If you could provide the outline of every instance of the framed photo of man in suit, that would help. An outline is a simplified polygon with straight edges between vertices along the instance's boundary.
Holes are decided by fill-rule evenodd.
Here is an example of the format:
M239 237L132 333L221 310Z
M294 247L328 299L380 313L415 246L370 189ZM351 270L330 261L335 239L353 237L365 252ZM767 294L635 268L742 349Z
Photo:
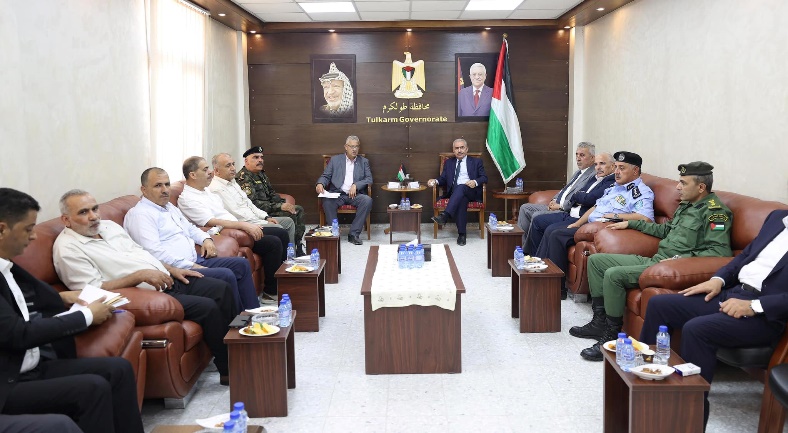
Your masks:
M492 93L498 58L498 53L456 53L455 57L456 69L456 118L457 122L478 121L488 121L492 98Z
M356 99L356 56L352 54L317 54L311 56L312 109L312 117L313 123L353 123L357 122Z

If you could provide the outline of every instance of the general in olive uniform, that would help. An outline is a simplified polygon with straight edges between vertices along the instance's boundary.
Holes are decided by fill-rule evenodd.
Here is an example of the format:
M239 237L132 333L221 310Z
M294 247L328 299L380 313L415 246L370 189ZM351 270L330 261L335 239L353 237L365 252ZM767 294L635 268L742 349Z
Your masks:
M570 328L570 334L576 337L598 339L597 344L580 352L584 359L602 361L601 344L616 338L623 322L627 288L638 287L639 277L648 267L661 261L686 257L707 256L731 256L730 235L732 213L711 190L713 179L711 164L703 162L694 162L678 166L680 177L677 189L682 200L669 223L659 224L637 220L614 224L608 227L614 229L630 228L661 239L657 254L650 258L634 255L612 254L595 254L590 256L588 262L588 281L592 298L593 318L586 326Z
M255 146L244 152L244 166L236 176L236 181L255 206L272 216L290 217L295 223L295 242L299 249L305 232L304 211L303 206L290 204L276 192L264 170L263 147Z

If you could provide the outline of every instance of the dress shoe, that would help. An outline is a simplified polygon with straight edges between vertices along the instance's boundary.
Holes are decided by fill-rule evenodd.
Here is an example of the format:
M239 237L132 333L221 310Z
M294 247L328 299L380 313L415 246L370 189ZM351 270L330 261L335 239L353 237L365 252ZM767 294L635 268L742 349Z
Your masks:
M568 296L568 290L564 288L564 289L561 290L561 300L566 300Z
M271 305L275 305L278 303L277 300L277 295L272 295L265 293L261 293L258 298L261 304Z
M466 244L466 234L459 234L457 240L457 244L461 246L465 246Z
M307 255L306 254L303 246L300 242L297 247L296 253L296 257L299 257Z
M350 234L348 236L348 242L349 242L355 245L361 245L363 244L362 240L356 235Z
M433 222L437 223L439 225L444 225L446 224L448 220L448 216L449 215L444 212L442 212L437 215L438 216L434 216L431 218Z
M225 386L229 386L229 375L220 375L220 385Z

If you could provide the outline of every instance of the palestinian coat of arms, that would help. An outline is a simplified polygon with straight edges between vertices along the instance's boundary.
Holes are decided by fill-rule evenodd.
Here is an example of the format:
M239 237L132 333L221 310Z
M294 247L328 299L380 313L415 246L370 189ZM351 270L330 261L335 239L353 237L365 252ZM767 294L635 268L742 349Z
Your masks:
M419 98L423 96L423 93L426 89L425 82L424 63L423 59L413 63L410 52L405 52L405 62L393 61L392 72L392 89L396 98L408 99Z

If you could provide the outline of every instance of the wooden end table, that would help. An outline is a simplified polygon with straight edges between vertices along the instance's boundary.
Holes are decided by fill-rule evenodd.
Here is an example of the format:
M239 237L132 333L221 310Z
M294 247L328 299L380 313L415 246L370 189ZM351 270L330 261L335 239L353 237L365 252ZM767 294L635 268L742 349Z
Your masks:
M341 273L341 244L339 236L315 236L311 233L304 236L307 248L307 253L310 253L312 249L317 248L321 258L326 260L325 269L325 284L337 284L339 276Z
M516 225L512 225L513 229L508 231L498 230L493 230L489 224L485 224L485 228L487 235L487 268L491 270L493 277L506 277L510 275L510 268L507 261L513 257L515 247L521 244L523 233L525 232Z
M514 193L494 192L492 197L499 199L503 199L505 203L504 208L504 219L511 223L516 224L519 214L520 200L527 200L533 192ZM507 220L507 204L509 200L512 200L512 219Z
M561 278L564 274L550 259L545 259L548 268L541 272L528 272L524 270L517 269L513 259L508 261L511 271L512 318L520 318L520 333L561 332L561 311L560 286Z
M615 353L603 349L604 363L604 433L636 432L641 433L703 433L704 395L710 388L709 383L699 375L683 377L675 373L660 381L643 380L631 373L625 372L616 364ZM669 361L670 366L686 362L672 351Z
M280 329L279 333L270 336L252 337L241 335L238 329L230 329L224 337L224 343L228 346L230 390L230 409L234 402L242 401L249 416L254 418L267 417L287 417L287 389L296 388L293 326L296 322L296 310L292 310L292 325Z
M321 258L319 267L311 272L299 273L291 273L284 270L292 265L283 263L275 274L278 281L278 300L281 300L281 296L286 293L289 295L293 308L301 313L302 317L295 325L295 332L319 332L319 317L325 317L325 274L324 270L326 261Z
M418 188L389 188L387 184L381 186L382 190L389 192L399 192L401 195L401 199L407 198L407 194L413 192L418 192L428 189L425 185L420 184ZM393 230L392 227L389 227L383 230L385 234L389 234ZM391 236L390 238L390 244L391 242Z
M394 209L389 208L388 212L390 227L389 233L390 239L390 244L393 243L393 232L413 232L417 235L418 243L421 243L421 236L420 225L422 213L422 208L406 210Z

